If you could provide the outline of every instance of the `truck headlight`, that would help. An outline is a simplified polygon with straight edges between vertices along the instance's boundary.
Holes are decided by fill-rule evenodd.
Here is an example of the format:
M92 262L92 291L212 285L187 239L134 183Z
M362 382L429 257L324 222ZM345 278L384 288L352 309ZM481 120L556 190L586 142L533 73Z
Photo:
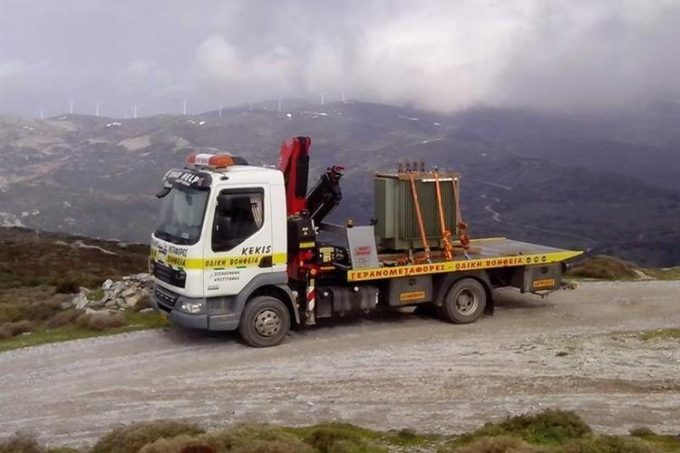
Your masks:
M203 301L182 301L179 305L179 309L184 312L192 314L198 314L204 312L205 305Z

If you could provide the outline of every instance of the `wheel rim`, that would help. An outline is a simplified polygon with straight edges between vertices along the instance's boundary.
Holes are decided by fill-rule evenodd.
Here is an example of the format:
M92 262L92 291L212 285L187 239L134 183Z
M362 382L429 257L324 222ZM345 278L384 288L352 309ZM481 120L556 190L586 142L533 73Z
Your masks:
M474 292L468 289L462 289L458 294L455 301L455 307L458 312L463 315L468 315L475 312L479 304L478 298Z
M258 313L255 318L255 329L258 334L264 337L271 337L277 334L281 329L281 318L274 310L266 309Z

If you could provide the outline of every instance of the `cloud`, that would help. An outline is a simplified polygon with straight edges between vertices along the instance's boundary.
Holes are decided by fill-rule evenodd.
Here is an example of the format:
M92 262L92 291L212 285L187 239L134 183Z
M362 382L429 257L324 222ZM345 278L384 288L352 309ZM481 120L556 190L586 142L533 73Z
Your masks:
M216 103L227 105L280 97L301 96L316 100L323 91L328 99L339 98L344 91L351 98L450 111L476 105L519 106L550 110L584 111L628 108L659 99L680 102L679 67L676 46L680 39L680 2L673 0L552 0L518 0L510 2L495 0L342 0L334 1L198 0L194 2L148 0L111 2L107 0L64 0L66 6L55 8L49 0L33 0L29 9L23 0L6 0L5 38L6 74L38 65L42 69L13 92L7 108L21 109L22 98L49 97L62 106L64 97L75 95L89 103L95 98L122 112L133 102L147 103L146 113L175 108L179 99L189 98L194 111L216 108Z
M295 69L292 57L289 50L283 46L277 46L256 54L247 54L239 51L235 44L228 43L223 35L215 34L202 41L196 50L195 59L198 79L213 84L213 89L220 87L226 92L233 90L238 91L244 89L251 93L261 90L271 93L278 91L284 94L290 94L290 85L295 76Z
M21 59L12 59L7 61L3 61L0 67L0 78L2 78L5 83L14 83L24 81L28 78L36 77L42 72L48 69L48 65L45 61L31 62L27 62Z

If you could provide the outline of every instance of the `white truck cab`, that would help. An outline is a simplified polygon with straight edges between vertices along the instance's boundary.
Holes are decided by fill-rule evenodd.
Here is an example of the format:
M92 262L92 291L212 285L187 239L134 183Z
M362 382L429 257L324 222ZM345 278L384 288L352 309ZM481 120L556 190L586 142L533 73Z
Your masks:
M294 317L292 294L287 285L286 201L283 174L280 170L240 164L240 159L224 155L197 154L189 157L187 168L170 170L165 174L162 192L158 194L162 201L159 223L152 236L150 267L156 284L153 298L155 309L168 314L173 321L183 326L213 330L232 330L237 328L244 304L256 290L263 294L274 293L286 299Z

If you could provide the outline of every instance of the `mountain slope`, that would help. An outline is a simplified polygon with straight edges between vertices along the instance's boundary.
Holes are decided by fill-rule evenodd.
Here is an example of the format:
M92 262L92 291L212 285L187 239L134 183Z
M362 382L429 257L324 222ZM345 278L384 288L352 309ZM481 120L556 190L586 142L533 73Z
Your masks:
M345 199L332 218L340 223L349 217L364 223L372 217L372 172L394 168L400 159L424 159L428 164L462 171L463 210L474 236L505 235L513 238L615 254L648 265L671 265L680 261L680 182L671 176L680 172L680 154L673 134L665 123L644 124L652 115L614 120L543 115L523 111L480 109L448 115L375 104L355 103L314 106L299 102L295 108L280 112L257 105L255 109L236 108L194 116L161 116L123 120L70 115L43 121L6 118L0 120L0 150L4 164L0 169L0 223L124 240L146 241L154 224L156 201L154 197L165 170L180 165L191 150L213 151L221 149L243 156L253 164L275 164L281 139L295 135L313 136L312 179L327 166L338 162L348 168L342 183ZM659 141L635 141L650 135L638 131L657 130Z

